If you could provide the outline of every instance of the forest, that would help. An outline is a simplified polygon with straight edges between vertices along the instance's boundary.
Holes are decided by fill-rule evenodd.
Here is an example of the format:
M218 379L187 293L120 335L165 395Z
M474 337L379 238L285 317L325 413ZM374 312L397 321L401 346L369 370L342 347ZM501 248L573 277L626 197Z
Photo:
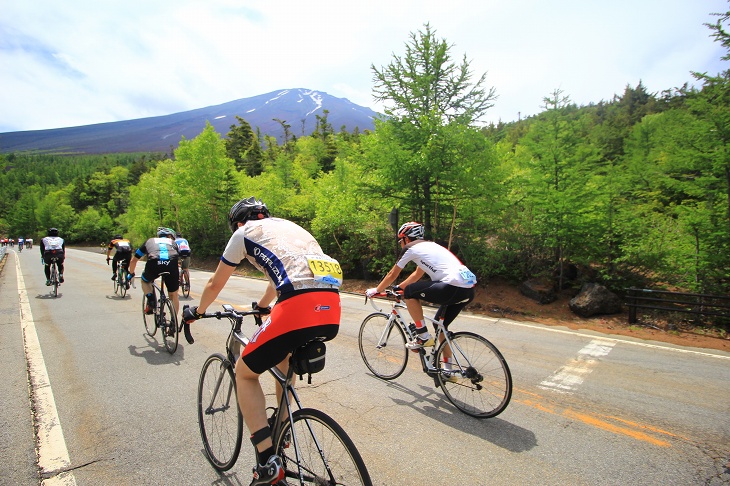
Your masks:
M640 80L609 100L579 107L559 88L545 95L541 113L515 122L484 125L480 120L497 98L484 75L475 76L466 58L456 62L450 45L428 23L406 40L404 55L394 54L388 66L373 66L373 96L389 107L372 131L350 132L330 126L325 112L318 116L316 129L308 136L293 137L289 130L283 142L261 135L240 116L227 134L217 133L209 123L195 139L182 139L172 154L108 154L103 156L13 153L0 155L0 236L41 238L49 227L57 227L68 244L97 244L120 232L139 245L161 225L174 228L190 240L195 256L219 256L230 235L226 220L231 205L242 197L255 196L265 202L273 215L293 220L311 231L327 253L341 262L347 278L379 278L392 266L396 247L394 227L413 219L425 224L428 237L452 249L485 284L495 277L517 282L532 278L547 279L560 288L583 281L600 282L618 293L631 286L723 294L730 293L730 73L690 73L698 86L669 87L660 93L649 93ZM708 41L720 42L730 60L729 10L708 26ZM276 120L287 127L296 120Z

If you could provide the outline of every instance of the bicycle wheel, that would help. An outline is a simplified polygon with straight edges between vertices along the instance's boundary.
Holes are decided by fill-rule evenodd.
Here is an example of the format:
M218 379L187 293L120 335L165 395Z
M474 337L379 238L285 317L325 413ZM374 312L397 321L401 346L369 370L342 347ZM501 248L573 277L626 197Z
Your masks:
M145 309L147 302L147 296L143 292L142 297L142 311L145 328L146 332L150 337L154 336L157 330L157 318L155 314L146 314Z
M382 313L373 313L366 317L361 324L358 341L361 357L369 370L378 377L385 380L391 380L401 375L405 369L408 359L408 351L405 345L406 339L402 329L394 320L389 322L389 315Z
M287 420L275 441L275 448L281 454L286 471L286 477L294 479L303 485L372 485L366 466L355 445L339 424L326 414L318 410L306 408L293 412L293 424Z
M511 398L512 390L512 379L508 365L499 351L491 342L476 334L469 332L458 332L451 335L453 358L452 371L443 371L443 354L448 345L447 340L440 344L435 357L439 372L437 376L438 382L450 402L460 410L468 415L478 418L488 418L496 416L506 408Z
M53 263L51 267L51 274L52 290L52 294L54 298L57 297L58 293L58 288L59 284L57 268L55 263Z
M116 295L119 291L119 276L118 272L117 272L113 281L114 294L115 293Z
M217 471L227 471L235 464L241 448L243 432L243 420L238 408L233 368L231 363L221 354L213 354L205 361L200 375L198 391L198 419L201 437L207 459Z
M165 298L161 302L158 317L158 327L161 327L165 347L170 354L174 354L178 346L179 333L176 315L171 300Z
M119 295L123 298L126 296L127 288L125 281L124 269L123 268L118 268L117 281L118 281L117 285L119 289ZM121 267L121 263L120 262L120 267Z
M181 283L180 288L181 286L182 293L185 298L188 298L190 294L190 287L189 276L187 272L188 271L182 271L181 276Z

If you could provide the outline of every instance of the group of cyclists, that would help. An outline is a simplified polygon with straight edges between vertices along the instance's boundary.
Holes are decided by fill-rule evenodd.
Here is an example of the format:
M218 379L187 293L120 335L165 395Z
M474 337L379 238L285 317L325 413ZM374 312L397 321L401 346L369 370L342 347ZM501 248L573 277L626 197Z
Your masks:
M341 317L340 287L343 279L341 267L335 259L325 254L318 242L307 230L288 220L271 216L265 203L252 196L234 203L228 214L228 223L232 234L220 258L217 268L204 287L197 306L186 307L182 314L188 343L194 342L188 327L201 317L213 303L239 264L246 259L267 277L268 287L252 307L269 316L254 334L234 367L238 403L257 454L251 485L275 485L284 479L284 466L273 445L265 398L259 379L262 373L274 366L286 372L290 352L315 338L325 341L333 339L338 333ZM400 284L408 310L415 322L418 337L406 346L413 351L435 344L424 322L421 300L440 305L437 316L448 326L467 304L473 300L476 277L453 253L435 242L426 240L423 224L411 221L400 226L396 237L401 250L394 266L377 286L366 291L368 298L380 293L396 281L409 261L415 263L417 269ZM128 280L133 278L140 258L148 257L140 278L147 300L145 312L151 313L155 306L152 282L159 277L163 280L173 302L175 312L179 313L179 259L189 258L189 243L169 228L159 227L156 234L133 252L129 241L118 234L108 243L107 264L113 250L112 267L115 279L117 265L126 265ZM427 274L430 280L421 280Z
M32 248L33 239L26 239L22 237L18 237L17 241L19 253L20 251L21 253L24 247ZM15 246L16 240L12 238L0 238L0 246L7 247L11 247L11 248Z

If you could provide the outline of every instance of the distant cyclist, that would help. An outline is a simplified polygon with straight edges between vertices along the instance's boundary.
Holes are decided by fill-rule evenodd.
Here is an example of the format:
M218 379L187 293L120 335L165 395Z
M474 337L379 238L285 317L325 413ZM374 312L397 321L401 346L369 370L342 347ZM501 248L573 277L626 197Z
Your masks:
M188 240L182 237L181 233L177 232L176 235L175 242L178 246L180 258L180 266L183 271L187 271L189 269L191 253L191 248Z
M111 280L115 280L117 277L117 272L118 264L121 263L125 271L125 276L128 271L129 264L132 254L132 247L130 241L126 239L120 234L115 234L107 246L106 261L109 265L112 250L116 251L111 259L113 272Z
M446 327L452 322L466 305L474 299L476 280L475 275L450 251L435 242L424 240L424 226L417 222L407 222L400 227L397 234L397 239L402 249L396 263L390 271L376 287L365 291L368 298L382 292L397 279L401 272L409 262L414 262L417 267L414 272L399 285L404 291L403 295L410 315L415 322L417 337L415 341L405 344L409 349L416 350L425 346L434 346L434 341L425 324L421 300L440 305L437 314L437 319L443 319ZM424 274L428 274L430 280L419 281Z
M40 243L40 251L44 265L44 270L46 278L46 285L51 286L50 275L50 266L52 258L56 258L59 275L59 283L64 283L65 240L59 236L59 232L57 228L49 228L47 236L42 239Z
M19 252L23 252L22 251L24 247L24 239L23 237L19 237L18 240L18 248Z
M169 272L162 279L172 301L176 316L179 308L179 274L178 263L179 253L177 245L174 240L175 233L171 228L159 227L157 231L157 237L149 239L133 253L129 266L129 279L133 278L137 263L141 258L147 255L147 261L141 277L142 288L148 300L144 311L148 314L152 314L156 305L153 292L152 282L164 272Z

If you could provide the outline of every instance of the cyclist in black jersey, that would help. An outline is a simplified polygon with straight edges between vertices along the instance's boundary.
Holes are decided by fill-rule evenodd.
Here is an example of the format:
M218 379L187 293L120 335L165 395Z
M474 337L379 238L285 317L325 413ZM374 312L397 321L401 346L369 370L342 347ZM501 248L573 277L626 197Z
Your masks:
M171 300L177 316L179 307L179 269L178 264L179 252L178 247L174 240L176 234L171 228L159 227L156 238L150 238L133 253L129 266L129 273L128 280L134 277L137 262L147 254L147 261L141 277L142 288L147 297L147 305L144 312L152 315L155 304L152 283L156 278L160 277L162 273L169 272L161 276Z

